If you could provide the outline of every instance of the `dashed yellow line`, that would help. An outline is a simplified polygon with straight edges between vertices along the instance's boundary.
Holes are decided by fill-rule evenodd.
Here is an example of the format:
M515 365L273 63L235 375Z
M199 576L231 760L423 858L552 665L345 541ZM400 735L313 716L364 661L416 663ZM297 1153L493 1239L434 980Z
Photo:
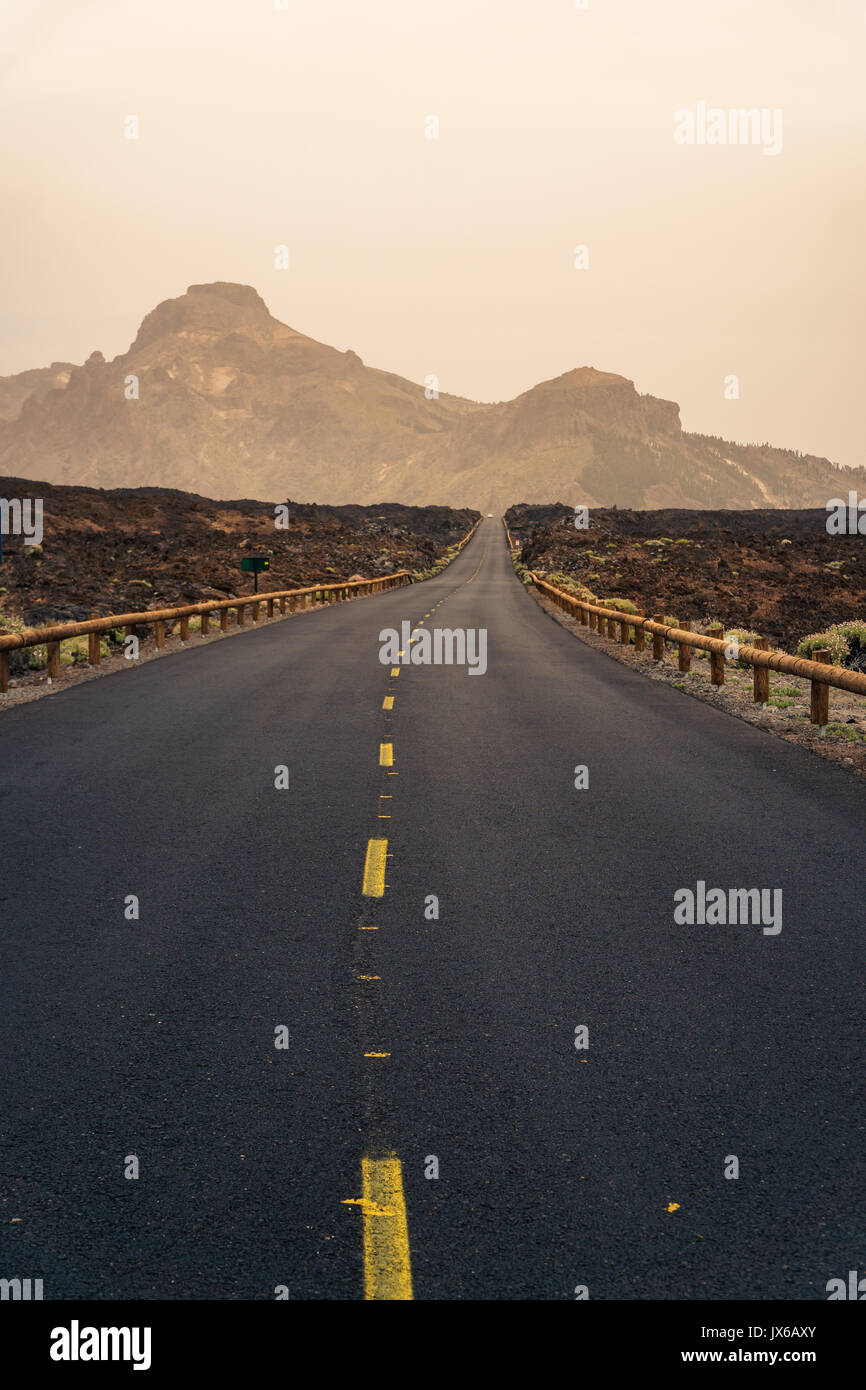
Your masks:
M391 1052L377 1051L369 1051L364 1053L364 1058L386 1058L391 1056Z
M368 842L364 867L362 891L364 896L379 897L384 896L387 852L387 839L371 838Z
M385 696L383 700L383 704L382 706L383 710L393 710L395 697L393 696Z
M400 672L400 667L392 667L390 673L391 678L395 679L399 676Z
M393 766L393 743L380 743L379 758L379 766L385 767L389 767Z
M408 1301L413 1299L408 1225L400 1161L394 1156L380 1159L362 1158L362 1207L364 1227L364 1277L366 1301Z

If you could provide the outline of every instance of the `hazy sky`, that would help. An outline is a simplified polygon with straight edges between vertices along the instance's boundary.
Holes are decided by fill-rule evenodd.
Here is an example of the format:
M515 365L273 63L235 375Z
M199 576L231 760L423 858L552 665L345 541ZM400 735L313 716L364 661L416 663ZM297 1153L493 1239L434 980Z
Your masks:
M864 462L863 352L866 236L866 6L862 0L591 0L585 11L569 0L289 0L284 10L269 0L0 0L1 214L0 374L127 349L145 312L194 283L222 279L254 284L277 317L307 334L417 381L436 373L442 389L481 400L503 400L577 365L625 374L642 391L679 401L686 428L800 448L851 464ZM782 153L766 156L761 146L676 144L673 112L698 105L782 109ZM724 399L727 375L740 379L740 400ZM273 267L277 244L289 247L289 270ZM589 247L589 269L574 269L576 245ZM128 115L139 117L140 139L123 138ZM424 134L428 116L438 117L439 139Z

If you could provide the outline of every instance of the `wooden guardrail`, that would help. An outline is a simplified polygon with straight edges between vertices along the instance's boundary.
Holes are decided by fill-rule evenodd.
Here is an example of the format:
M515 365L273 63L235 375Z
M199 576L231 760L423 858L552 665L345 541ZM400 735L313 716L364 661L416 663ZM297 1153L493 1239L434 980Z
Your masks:
M211 614L219 614L221 630L227 630L230 609L236 609L238 626L244 624L246 610L251 608L253 621L258 621L261 605L265 604L268 618L273 616L276 603L281 614L307 608L307 598L311 598L310 607L314 607L318 595L322 604L347 600L353 597L379 592L414 582L411 571L403 570L380 578L321 583L304 588L283 590L213 601L209 600L176 607L96 617L84 621L7 633L0 630L0 693L7 693L9 686L9 650L41 646L47 647L48 675L53 678L61 674L60 643L66 639L88 635L88 663L98 665L101 657L99 634L123 628L128 636L143 626L154 626L157 648L164 647L167 622L180 621L181 641L189 639L189 617L201 615L201 635L208 635Z
M509 550L516 550L520 549L520 543L513 538L512 532L509 531L509 525L503 516L502 521L503 527L505 527L505 532L506 538L509 543Z
M478 519L458 544L456 548L456 553L459 553L463 548L472 538L481 523L483 518L480 515Z
M732 642L724 638L724 629L719 625L711 629L712 635L692 632L689 623L682 627L664 624L662 613L649 617L588 602L553 585L530 571L533 584L559 607L577 617L582 624L625 645L630 643L630 628L634 629L636 651L644 650L647 633L652 637L652 658L657 662L664 661L666 642L677 645L679 670L688 672L691 665L691 649L696 648L709 652L711 683L717 686L724 684L726 658L753 668L753 700L765 705L769 697L769 671L775 670L810 680L810 721L822 728L829 719L829 691L831 687L866 696L866 675L830 663L830 652L825 649L816 651L812 660L769 649L767 638L757 638L757 645L736 644L736 652L731 652Z

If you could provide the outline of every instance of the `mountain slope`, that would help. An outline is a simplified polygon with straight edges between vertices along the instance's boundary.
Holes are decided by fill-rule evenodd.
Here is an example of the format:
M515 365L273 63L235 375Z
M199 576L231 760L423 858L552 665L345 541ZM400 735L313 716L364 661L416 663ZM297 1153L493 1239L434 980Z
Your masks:
M503 508L516 498L531 502L562 498L591 505L709 507L824 506L828 498L852 486L866 490L866 470L838 470L828 460L762 446L741 446L682 431L677 404L638 393L626 378L584 367L538 385L510 402L484 405L447 395L428 401L423 388L396 375L365 366L357 355L323 345L274 319L253 287L220 282L195 286L147 314L130 349L109 363L96 351L82 367L61 364L0 379L0 472L97 487L166 486L217 496L369 503L381 500Z

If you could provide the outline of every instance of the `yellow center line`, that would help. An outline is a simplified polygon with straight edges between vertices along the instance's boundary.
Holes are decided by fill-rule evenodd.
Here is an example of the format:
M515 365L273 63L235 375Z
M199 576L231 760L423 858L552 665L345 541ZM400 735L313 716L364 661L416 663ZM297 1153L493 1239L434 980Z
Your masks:
M366 896L377 897L383 897L385 885L384 879L387 855L387 839L371 838L368 842L363 877L362 893Z
M386 1058L391 1056L390 1052L375 1051L364 1052L364 1058Z
M383 700L382 708L385 710L392 710L394 706L395 696L386 696Z
M362 1158L362 1203L364 1234L364 1277L366 1301L408 1301L413 1299L408 1227L400 1161L394 1156L378 1159Z
M381 743L379 753L379 766L386 767L391 767L393 764L393 743Z
M392 667L390 673L391 679L396 679L400 673L400 667Z

